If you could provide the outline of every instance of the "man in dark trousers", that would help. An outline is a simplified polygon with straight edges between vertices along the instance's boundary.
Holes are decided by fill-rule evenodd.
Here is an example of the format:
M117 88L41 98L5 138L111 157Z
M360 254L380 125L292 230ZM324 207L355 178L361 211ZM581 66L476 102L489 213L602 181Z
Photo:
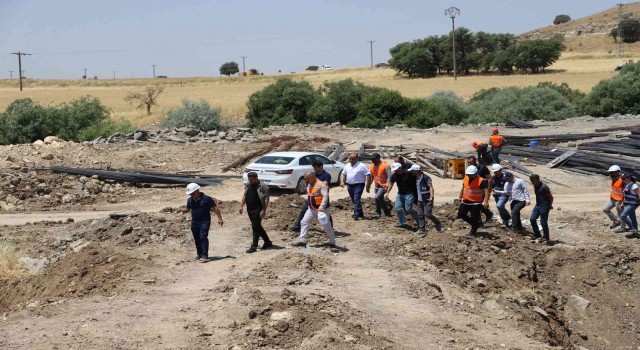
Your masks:
M436 231L440 232L442 228L441 222L433 215L434 190L431 178L423 172L420 166L416 164L411 166L410 170L416 180L418 211L418 229L415 235L422 235L426 234L426 230L425 217L434 223Z
M273 245L262 225L262 219L265 218L269 203L269 189L267 185L260 182L256 172L248 172L248 184L246 185L244 194L239 209L239 213L242 214L245 203L247 208L247 213L250 219L252 225L253 239L251 247L245 253L253 253L257 251L259 240L259 238L262 238L264 242L261 248L263 250L271 248Z
M481 225L481 208L489 206L489 186L487 181L478 175L477 176L478 170L475 165L469 165L465 171L466 175L463 181L463 185L459 196L460 204L458 210L457 217L470 224L471 226L470 234L475 235L480 227Z
M533 234L531 238L542 244L550 244L550 239L548 221L549 214L554 200L553 196L548 186L541 181L539 175L535 174L531 174L530 180L534 188L536 199L536 204L531 215L530 222L532 226ZM537 218L540 218L540 223L543 230L543 235L541 236L537 223Z
M331 182L331 176L328 172L323 169L323 162L315 161L312 165L315 172L316 178L320 181L326 184L327 187L329 187ZM306 199L300 212L294 224L288 231L300 233L301 228L301 222L304 216L308 209L308 202ZM332 223L333 223L332 217L331 219Z
M468 162L468 165L474 165L478 170L477 175L487 181L488 187L490 190L493 186L493 180L491 175L491 171L483 164L479 164L475 156L471 156L467 158ZM480 206L481 213L485 215L485 222L490 222L492 219L494 214L492 212L489 208L489 206Z
M214 211L218 219L218 225L223 226L223 220L219 209L216 204L215 200L211 197L206 195L200 191L200 186L195 183L190 183L187 187L186 194L190 196L185 207L181 208L182 213L192 213L191 229L195 242L197 253L196 260L204 263L209 260L208 255L209 244L208 235L211 223L211 211Z

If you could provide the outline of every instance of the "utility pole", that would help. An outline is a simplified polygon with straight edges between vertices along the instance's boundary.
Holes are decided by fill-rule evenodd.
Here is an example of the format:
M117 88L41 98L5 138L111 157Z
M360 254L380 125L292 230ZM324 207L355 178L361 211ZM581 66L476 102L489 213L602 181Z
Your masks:
M457 80L456 54L455 43L455 17L459 15L460 15L461 11L457 8L453 6L445 10L445 15L450 17L452 21L452 38L453 60L453 66L454 80Z
M373 60L373 43L376 41L372 40L367 41L370 43L370 57L371 67L375 66L374 65Z
M116 80L116 71L113 71L113 80Z
M19 78L20 82L19 83L20 87L20 91L24 90L23 89L23 71L21 65L21 57L27 55L32 55L28 53L19 52L15 53L10 53L18 56L19 62Z
M246 73L245 64L245 60L247 56L241 56L242 60L243 64L242 62L243 70L243 75L247 74Z
M153 70L153 77L155 80L156 76L155 70L156 64L152 64Z
M10 79L13 79L13 71L12 70L8 71L10 72Z
M84 72L83 79L87 79L87 68L83 68Z
M618 9L619 20L617 33L618 41L618 49L617 56L618 58L622 57L623 51L623 39L621 33L621 25L623 14L623 8L624 4L623 3L619 3L618 5L617 3Z

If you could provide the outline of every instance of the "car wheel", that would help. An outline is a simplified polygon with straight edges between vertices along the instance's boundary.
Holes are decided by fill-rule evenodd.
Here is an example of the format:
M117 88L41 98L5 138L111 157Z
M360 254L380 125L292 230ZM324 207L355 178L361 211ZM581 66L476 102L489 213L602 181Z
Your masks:
M295 190L297 194L305 194L307 185L306 181L303 176L297 182Z

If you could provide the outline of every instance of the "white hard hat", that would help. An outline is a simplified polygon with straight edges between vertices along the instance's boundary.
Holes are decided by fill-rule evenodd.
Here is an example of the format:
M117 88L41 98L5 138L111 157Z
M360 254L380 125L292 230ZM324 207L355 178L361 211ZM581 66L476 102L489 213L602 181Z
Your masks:
M469 166L468 166L465 173L468 175L474 175L476 174L478 170L476 166L472 165L471 165Z
M609 172L621 171L621 168L617 165L613 165L608 169L608 173Z
M329 223L329 218L327 214L323 212L318 212L318 218L319 222L321 225L325 225Z
M403 166L399 163L395 162L391 165L391 170L394 171L395 171L401 168Z
M200 189L200 187L198 184L194 183L191 183L187 185L186 195L190 195L196 191Z
M499 164L493 164L492 167L492 171L498 171L502 170L502 166Z
M410 168L409 171L421 171L421 166L417 164L413 164Z

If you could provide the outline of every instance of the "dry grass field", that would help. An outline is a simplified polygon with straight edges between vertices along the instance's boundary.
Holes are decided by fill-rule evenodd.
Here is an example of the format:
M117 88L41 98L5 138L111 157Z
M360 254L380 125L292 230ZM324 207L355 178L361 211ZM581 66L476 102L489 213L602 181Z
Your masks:
M56 104L86 95L95 96L111 109L115 118L125 117L137 125L142 125L158 120L166 110L177 107L182 99L205 99L215 106L220 106L227 122L234 124L244 123L245 104L248 96L277 80L280 76L256 76L258 77L212 78L149 79L134 79L87 81L28 80L23 93L17 90L15 81L0 80L0 110L4 110L9 103L18 98L27 97L44 104ZM328 80L332 81L350 78L368 85L378 86L396 90L408 97L426 97L438 90L450 90L466 99L479 90L494 87L534 85L543 81L561 83L565 82L572 87L588 92L597 82L615 76L614 67L633 57L621 59L567 52L546 74L536 75L525 75L517 74L509 76L492 75L488 76L475 75L460 77L456 81L451 77L441 77L430 79L412 79L396 76L395 71L388 69L359 68L316 72L305 72L284 76L299 80L305 80L316 86ZM151 116L129 104L123 99L127 92L140 90L148 84L162 84L166 90L159 98L159 105Z

